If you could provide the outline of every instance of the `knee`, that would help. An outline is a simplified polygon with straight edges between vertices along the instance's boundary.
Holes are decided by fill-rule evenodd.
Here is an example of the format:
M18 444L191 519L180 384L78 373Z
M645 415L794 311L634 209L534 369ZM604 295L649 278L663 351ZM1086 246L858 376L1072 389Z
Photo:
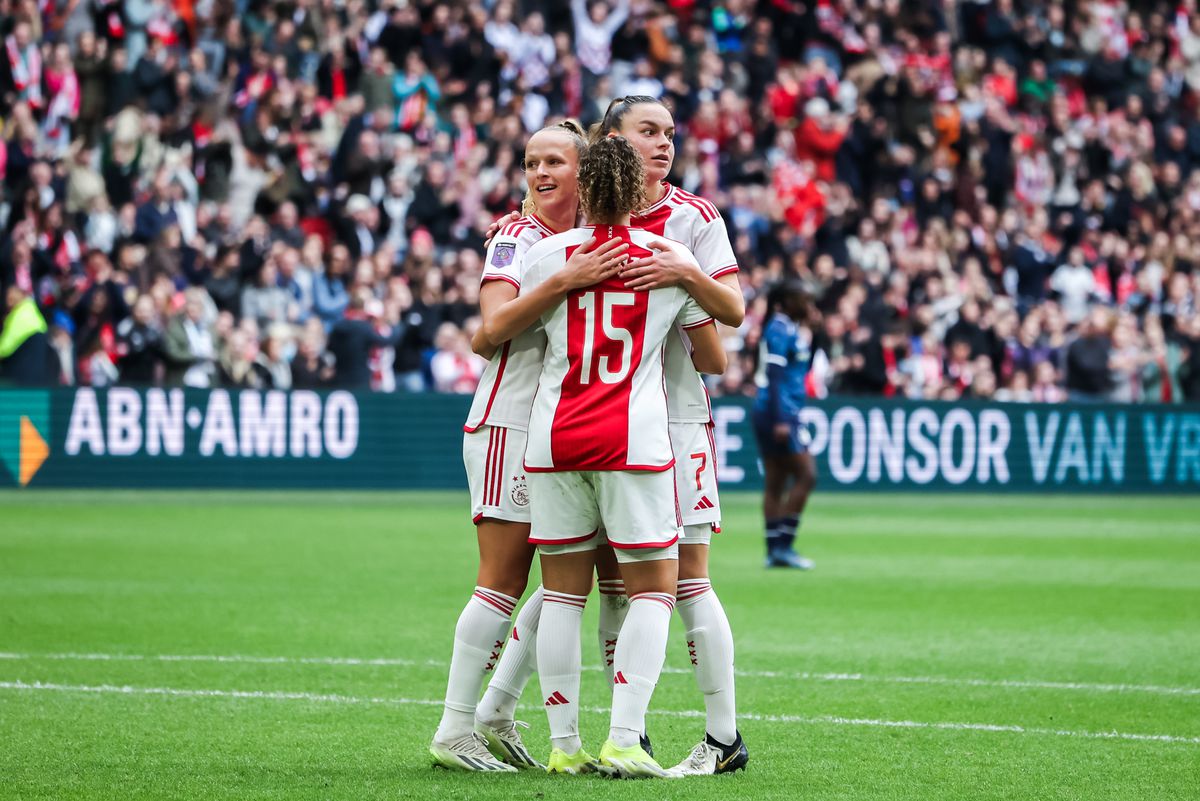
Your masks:
M481 572L478 579L478 585L513 598L520 598L526 590L528 582L528 574L520 575L515 573L505 574L494 572Z
M708 550L707 546L694 545L690 546L685 545L680 547L678 567L678 580L703 579L708 579Z

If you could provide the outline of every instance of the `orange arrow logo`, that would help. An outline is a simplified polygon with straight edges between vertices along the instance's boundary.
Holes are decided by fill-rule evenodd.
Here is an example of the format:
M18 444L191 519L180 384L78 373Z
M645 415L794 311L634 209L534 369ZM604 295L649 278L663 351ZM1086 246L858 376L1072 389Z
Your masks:
M37 472L49 456L50 448L28 417L23 415L20 420L20 442L19 481L22 486L26 486Z

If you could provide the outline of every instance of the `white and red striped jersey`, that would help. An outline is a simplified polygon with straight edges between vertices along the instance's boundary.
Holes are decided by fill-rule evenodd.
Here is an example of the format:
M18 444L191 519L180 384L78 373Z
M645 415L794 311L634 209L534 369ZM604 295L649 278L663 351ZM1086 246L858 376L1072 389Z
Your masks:
M539 327L531 327L504 344L491 358L477 387L464 430L472 433L484 424L526 430L545 349L545 336ZM520 290L526 254L532 246L553 234L550 228L534 214L505 225L488 246L481 282L504 280Z
M704 199L664 182L666 190L662 198L632 220L632 225L682 244L692 253L701 268L715 279L739 270L724 221L715 206ZM708 395L701 378L691 362L690 348L681 332L669 338L666 354L666 381L670 421L674 423L707 423L712 420Z
M674 287L640 292L628 290L618 275L599 284L569 293L566 299L541 317L548 344L529 424L525 464L527 471L610 470L666 471L674 464L668 432L668 417L663 366L665 342L678 325L686 329L712 324L711 318L682 288ZM629 258L650 256L647 244L658 237L646 231L619 226L588 226L544 239L527 252L523 288L528 291L562 269L575 249L594 235L598 246L615 237L630 243ZM691 254L678 243L670 244L693 262Z

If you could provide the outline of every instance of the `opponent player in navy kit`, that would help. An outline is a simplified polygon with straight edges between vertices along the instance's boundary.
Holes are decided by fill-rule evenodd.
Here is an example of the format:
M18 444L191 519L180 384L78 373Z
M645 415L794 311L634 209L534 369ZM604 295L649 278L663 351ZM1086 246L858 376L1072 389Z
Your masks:
M789 280L775 287L769 295L770 314L761 338L759 366L756 378L759 389L753 413L753 423L764 471L764 494L763 505L767 546L766 566L810 570L815 564L795 551L794 542L802 514L816 480L816 464L808 449L809 435L798 418L807 396L805 384L812 360L812 332L805 325L811 313L808 299L799 281Z

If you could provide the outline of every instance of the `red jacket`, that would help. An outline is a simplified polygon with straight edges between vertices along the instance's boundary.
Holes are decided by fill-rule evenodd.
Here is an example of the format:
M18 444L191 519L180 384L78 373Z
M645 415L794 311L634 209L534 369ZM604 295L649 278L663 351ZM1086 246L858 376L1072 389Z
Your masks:
M796 155L799 160L812 160L816 166L816 175L819 180L830 182L835 179L835 156L845 136L843 132L833 129L823 130L812 118L805 120L795 132Z

